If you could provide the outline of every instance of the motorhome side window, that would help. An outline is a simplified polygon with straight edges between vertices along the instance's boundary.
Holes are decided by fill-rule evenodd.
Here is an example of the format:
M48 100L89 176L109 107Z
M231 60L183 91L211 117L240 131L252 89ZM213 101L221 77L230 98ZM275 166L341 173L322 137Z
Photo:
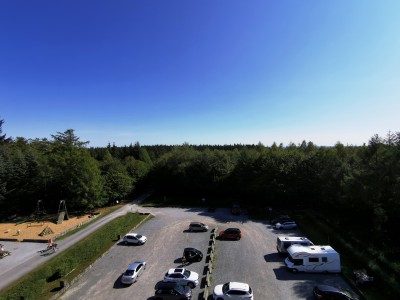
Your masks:
M288 258L289 262L290 261L295 265L303 265L303 259L298 259L292 258L290 255Z
M309 260L309 262L319 262L319 258L317 257L310 257Z
M328 262L328 261L327 257L322 257L322 262Z

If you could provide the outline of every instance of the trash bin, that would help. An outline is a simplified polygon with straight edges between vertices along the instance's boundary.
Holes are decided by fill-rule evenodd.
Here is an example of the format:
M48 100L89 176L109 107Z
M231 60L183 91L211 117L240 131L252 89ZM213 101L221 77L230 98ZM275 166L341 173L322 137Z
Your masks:
M60 287L61 289L65 287L65 281L60 281Z
M117 240L120 240L121 239L121 235L119 235L121 234L117 235Z

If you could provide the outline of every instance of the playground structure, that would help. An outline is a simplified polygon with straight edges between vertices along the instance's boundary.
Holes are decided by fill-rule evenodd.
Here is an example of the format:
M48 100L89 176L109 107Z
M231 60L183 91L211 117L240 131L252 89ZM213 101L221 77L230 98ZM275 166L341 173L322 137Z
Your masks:
M57 224L63 224L61 223L65 220L69 220L69 216L67 210L65 200L61 200L59 204L58 215Z
M51 238L54 239L62 235L71 230L76 228L93 219L93 214L89 213L76 216L70 216L67 210L65 199L60 201L57 214L47 214L45 210L43 200L38 200L33 214L27 218L18 218L15 215L14 219L8 222L4 222L0 223L0 240L11 241L39 241L44 242Z

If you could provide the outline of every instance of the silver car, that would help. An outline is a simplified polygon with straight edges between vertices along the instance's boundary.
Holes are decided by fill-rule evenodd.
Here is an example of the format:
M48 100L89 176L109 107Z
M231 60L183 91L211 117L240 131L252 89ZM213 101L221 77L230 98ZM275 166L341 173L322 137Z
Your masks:
M146 237L141 235L137 233L129 233L125 235L123 239L125 245L129 244L144 245L147 240L147 238Z
M146 262L144 261L139 261L132 263L128 268L123 274L121 277L121 282L124 284L132 284L137 281L138 278L143 272L146 268Z
M193 288L197 286L199 282L198 280L199 278L199 274L195 272L187 270L188 269L182 268L172 268L174 269L169 269L169 271L165 274L164 279L165 282L176 282L182 285L186 285L191 288Z
M286 221L288 222L276 223L274 226L275 229L295 229L297 228L297 224L293 221Z
M202 223L198 222L194 222L190 223L189 227L189 231L202 231L204 232L208 231L208 226Z

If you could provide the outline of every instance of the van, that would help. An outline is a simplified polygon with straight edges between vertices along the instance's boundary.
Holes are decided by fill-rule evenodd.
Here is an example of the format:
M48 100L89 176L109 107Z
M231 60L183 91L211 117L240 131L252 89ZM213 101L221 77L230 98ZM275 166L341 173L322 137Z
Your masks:
M303 246L295 244L287 249L289 256L285 259L285 263L286 267L294 273L301 272L311 272L334 273L341 273L341 268L340 255L330 246Z
M304 237L300 237L282 236L278 236L277 239L277 243L276 247L277 251L281 254L287 254L287 250L291 245L296 244L304 246L309 246L314 245L308 238Z

